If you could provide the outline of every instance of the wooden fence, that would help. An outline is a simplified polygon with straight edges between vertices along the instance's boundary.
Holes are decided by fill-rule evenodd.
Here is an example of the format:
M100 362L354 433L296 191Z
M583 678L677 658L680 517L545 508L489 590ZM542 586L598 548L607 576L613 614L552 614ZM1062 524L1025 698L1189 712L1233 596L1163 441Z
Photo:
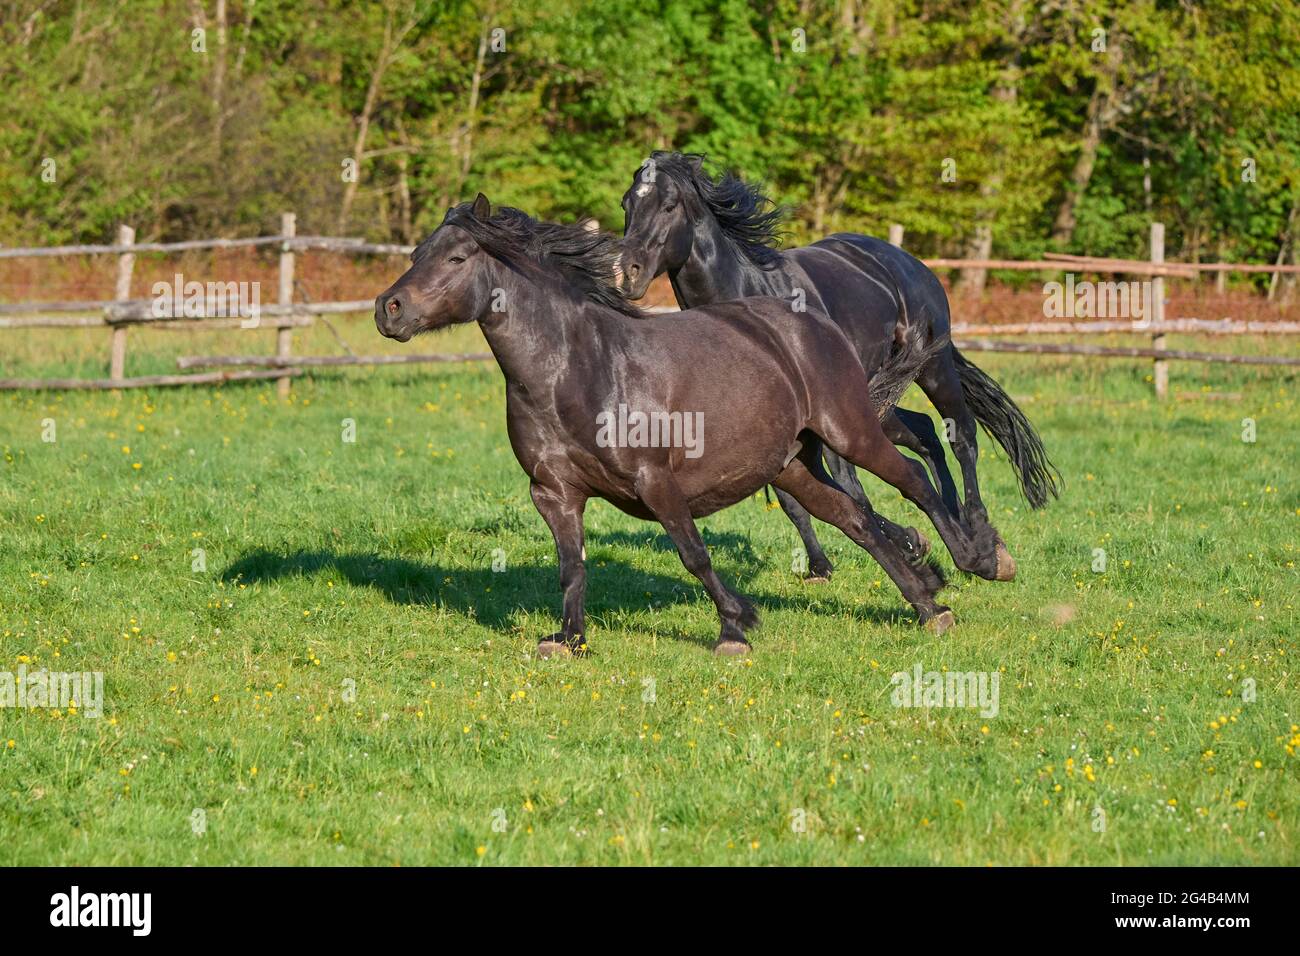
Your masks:
M276 379L280 396L288 395L291 378L309 368L487 360L489 353L313 356L293 355L293 330L312 325L317 316L371 311L372 300L309 303L293 301L296 254L314 250L363 255L408 255L412 247L325 236L297 236L295 214L283 213L279 235L241 239L209 239L167 243L136 243L132 227L120 226L116 244L0 249L0 259L104 255L116 256L115 296L109 301L64 301L0 304L0 328L103 327L111 333L107 379L0 379L0 389L111 389L217 383L254 379ZM1149 261L1048 254L1041 260L925 260L934 269L987 269L1142 276L1150 278L1150 314L1141 321L1040 321L995 325L956 322L953 327L954 343L964 350L1032 354L1082 355L1105 358L1152 359L1157 397L1168 394L1168 361L1298 366L1300 357L1240 355L1168 349L1167 334L1224 335L1300 333L1300 322L1247 322L1165 318L1164 278L1195 278L1203 272L1300 273L1300 266L1220 263L1169 263L1164 260L1164 227L1159 222L1151 225ZM244 315L210 315L229 303L206 301L200 316L188 315L182 302L163 309L155 301L130 298L136 254L279 246L277 303L260 307L255 324ZM274 355L183 356L177 360L178 370L215 369L176 375L127 376L128 332L133 325L160 329L275 329L276 341ZM971 335L1056 335L1135 334L1151 337L1151 347L1105 347L1071 343L1009 342L967 338ZM904 228L893 225L888 240L901 247Z
M977 262L945 259L925 260L931 268L986 268L1024 270L1054 269L1062 272L1115 273L1150 277L1150 315L1139 321L1032 322L1000 325L953 324L953 344L965 351L985 351L1024 354L1082 355L1103 358L1152 358L1155 395L1162 399L1168 395L1168 364L1170 360L1292 366L1300 366L1300 356L1255 356L1168 349L1166 336L1171 333L1224 335L1300 333L1300 322L1218 322L1195 319L1166 320L1165 277L1196 279L1201 272L1300 273L1300 266L1217 263L1166 263L1164 254L1165 238L1163 223L1153 222L1150 227L1149 247L1150 259L1146 261L1047 253L1043 261L999 261ZM964 338L972 334L1022 335L1063 334L1123 334L1151 335L1150 348L1092 346L1083 344L1019 343ZM901 246L902 226L890 230L890 242Z

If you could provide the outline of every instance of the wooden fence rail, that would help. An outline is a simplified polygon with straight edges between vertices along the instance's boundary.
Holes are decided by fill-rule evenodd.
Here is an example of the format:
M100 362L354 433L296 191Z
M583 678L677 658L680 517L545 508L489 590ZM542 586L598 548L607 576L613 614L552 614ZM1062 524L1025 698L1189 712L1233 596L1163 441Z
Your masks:
M320 236L301 236L282 232L282 235L233 239L207 239L160 243L127 243L122 241L120 235L118 244L91 244L48 247L8 248L0 247L0 259L29 258L54 258L84 255L139 253L164 253L218 249L232 249L279 245L285 249L293 251L332 251L344 253L384 255L409 255L414 247L397 244L368 243L363 239Z
M1211 353L1155 347L1109 347L1070 343L1023 343L980 340L954 339L953 343L959 350L1013 353L1018 354L1049 354L1072 355L1112 358L1149 358L1165 361L1173 360L1215 363L1300 366L1300 357Z
M178 369L207 367L330 367L372 365L384 365L481 361L490 360L494 357L488 352L470 353L442 353L420 354L317 356L183 356L176 359Z
M22 328L105 328L110 334L109 378L102 379L0 379L0 389L102 389L222 383L275 378L280 396L287 395L291 378L307 368L474 361L490 359L489 353L315 356L293 356L293 329L311 326L317 316L371 311L371 299L314 303L294 302L294 278L297 252L322 251L354 255L407 256L414 247L330 236L298 236L294 213L283 213L279 235L236 239L204 239L162 243L138 243L130 226L120 226L116 243L0 249L0 259L101 255L116 256L116 279L113 300L0 303L0 330ZM1152 223L1149 261L1045 252L1041 260L971 260L936 258L923 261L930 267L1146 276L1151 282L1151 309L1148 322L1109 320L1063 322L1041 321L1007 324L954 323L954 340L962 349L1020 354L1056 354L1153 360L1157 396L1166 396L1168 360L1283 366L1300 366L1300 358L1219 354L1166 348L1166 335L1300 334L1300 322L1259 322L1164 319L1164 278L1196 278L1200 273L1300 273L1300 265L1164 262L1164 225ZM227 315L228 301L205 299L199 315L188 314L182 303L163 309L150 300L130 298L135 261L138 254L267 247L280 248L276 303L257 306L255 322L249 314ZM176 360L178 369L219 369L183 375L126 376L128 329L134 325L167 330L222 329L275 329L277 342L272 356L185 356ZM1058 335L1131 334L1151 336L1151 348L1094 346L1075 343L1019 343L963 338L968 335L1021 335L1026 334ZM896 223L889 228L889 242L901 246L905 230ZM650 312L672 312L671 308L651 308Z
M298 368L240 371L226 371L181 375L160 375L115 379L0 379L0 390L106 390L136 388L177 386L197 384L223 384L228 382L282 377L286 375L301 375L303 370Z
M985 324L973 323L953 323L952 334L1015 335L1033 334L1037 335L1152 334L1239 335L1283 335L1300 334L1300 322L1273 321L1208 320L1189 318L1185 319L1167 319L1157 327L1154 323L1138 323L1123 321L1042 322Z

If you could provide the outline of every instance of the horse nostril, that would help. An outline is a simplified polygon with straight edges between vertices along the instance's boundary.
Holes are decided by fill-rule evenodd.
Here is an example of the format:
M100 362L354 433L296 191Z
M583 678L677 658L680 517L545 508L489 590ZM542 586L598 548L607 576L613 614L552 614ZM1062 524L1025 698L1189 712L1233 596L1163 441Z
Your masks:
M386 311L390 317L396 318L402 313L402 306L400 300L394 296L389 299L385 307Z

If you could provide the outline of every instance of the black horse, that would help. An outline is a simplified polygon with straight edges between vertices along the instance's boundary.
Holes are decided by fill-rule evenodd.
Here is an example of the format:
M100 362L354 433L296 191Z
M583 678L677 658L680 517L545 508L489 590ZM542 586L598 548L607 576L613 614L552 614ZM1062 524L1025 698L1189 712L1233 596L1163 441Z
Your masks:
M477 320L506 379L508 435L517 458L531 480L531 497L556 539L564 601L562 630L539 644L541 656L585 649L583 512L587 499L600 496L631 516L659 521L676 546L684 566L703 582L723 621L716 653L748 652L745 632L758 624L754 608L719 581L693 519L743 500L770 482L817 517L838 527L877 559L926 625L941 632L954 622L950 610L934 601L944 581L936 569L923 561L910 561L822 468L822 444L881 477L926 511L961 567L990 578L997 572L991 549L952 517L920 466L903 458L883 434L876 413L908 385L880 375L870 384L849 341L824 316L791 322L789 302L763 296L691 310L681 319L645 316L618 292L613 273L621 251L619 238L575 225L540 224L515 209L493 211L483 195L452 209L440 227L414 251L411 268L375 301L378 331L403 343L420 332ZM641 434L624 430L635 419Z
M929 467L951 512L971 530L991 528L977 483L976 421L1006 449L1030 507L1041 508L1057 492L1055 471L1028 419L1002 388L951 345L948 302L941 283L923 263L887 242L861 234L837 233L811 245L784 251L775 249L781 215L758 188L728 173L716 180L703 169L703 156L659 151L641 166L624 196L625 230L622 284L630 299L641 298L653 277L667 271L680 307L686 309L748 296L773 296L826 313L849 338L871 379L888 363L900 364L900 355L917 357L911 374L945 419L952 422L951 444L962 470L965 504L959 498L938 436L928 415L895 407L885 415L882 425L891 442L915 451ZM808 552L810 578L828 577L832 571L803 507L778 488L778 500L796 526ZM869 506L853 466L832 453L826 457L835 480L863 506ZM999 580L1013 579L1016 564L994 531ZM892 538L900 531L886 522Z

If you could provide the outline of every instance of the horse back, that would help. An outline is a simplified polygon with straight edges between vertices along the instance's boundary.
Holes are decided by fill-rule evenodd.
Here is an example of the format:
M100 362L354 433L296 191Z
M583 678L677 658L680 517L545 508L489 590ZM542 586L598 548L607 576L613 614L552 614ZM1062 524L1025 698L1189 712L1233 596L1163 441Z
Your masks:
M935 275L923 263L891 244L871 236L839 232L810 245L784 252L786 270L804 277L802 281L815 291L817 304L848 337L870 376L900 350L915 351L949 336L951 326L946 293Z
M728 326L739 339L764 352L773 364L782 368L787 381L799 391L811 406L826 380L842 382L847 388L864 372L856 346L845 330L817 304L798 309L788 299L766 296L754 296L698 307L680 315L696 330L702 324L717 323Z

